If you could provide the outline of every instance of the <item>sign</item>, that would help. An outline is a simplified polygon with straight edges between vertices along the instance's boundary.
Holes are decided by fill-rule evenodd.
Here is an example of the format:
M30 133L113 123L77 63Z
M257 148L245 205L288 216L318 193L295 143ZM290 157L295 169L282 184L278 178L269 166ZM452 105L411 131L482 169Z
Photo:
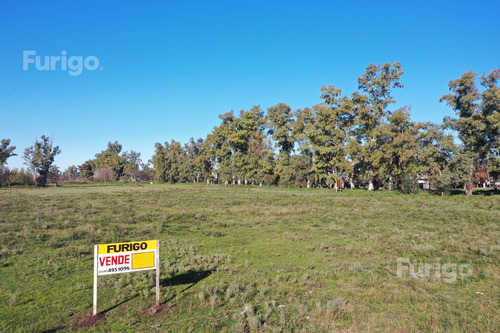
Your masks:
M341 189L342 183L341 179L338 179L337 182L336 187L339 189Z
M97 315L97 296L98 276L112 274L134 272L139 271L156 269L156 305L159 305L160 286L159 259L159 240L150 240L148 241L141 241L120 243L100 244L94 246L94 294L93 315Z
M122 273L145 270L155 269L157 265L155 258L156 256L157 246L156 241L142 241L140 242L116 243L98 245L98 275L104 275Z

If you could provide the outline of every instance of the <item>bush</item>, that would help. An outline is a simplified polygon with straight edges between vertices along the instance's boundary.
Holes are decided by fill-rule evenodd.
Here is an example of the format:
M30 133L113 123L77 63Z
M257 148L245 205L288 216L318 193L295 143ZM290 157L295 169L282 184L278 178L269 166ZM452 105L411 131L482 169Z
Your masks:
M400 178L401 190L403 194L417 193L419 190L419 186L417 178L412 176L407 175L403 175Z
M0 186L8 186L17 185L26 186L33 185L34 183L32 175L23 169L19 169L15 168L11 170L8 168L4 168L0 170Z

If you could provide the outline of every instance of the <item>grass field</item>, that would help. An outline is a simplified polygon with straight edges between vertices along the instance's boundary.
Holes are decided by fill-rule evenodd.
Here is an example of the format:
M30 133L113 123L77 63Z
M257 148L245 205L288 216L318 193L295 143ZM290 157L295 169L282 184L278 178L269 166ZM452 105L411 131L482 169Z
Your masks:
M500 332L500 196L464 196L402 195L395 193L356 191L335 192L323 189L289 189L270 187L167 185L123 186L82 186L40 189L0 189L0 332L63 331L78 329L101 331L227 332L248 331L277 332L356 332L360 331L381 332ZM161 308L154 309L154 271L104 276L99 278L99 317L94 323L85 316L92 312L93 244L159 238L161 246ZM443 275L429 274L415 278L410 276L407 263L402 274L398 274L398 258L407 258L405 262L437 265ZM468 264L469 270L452 272Z

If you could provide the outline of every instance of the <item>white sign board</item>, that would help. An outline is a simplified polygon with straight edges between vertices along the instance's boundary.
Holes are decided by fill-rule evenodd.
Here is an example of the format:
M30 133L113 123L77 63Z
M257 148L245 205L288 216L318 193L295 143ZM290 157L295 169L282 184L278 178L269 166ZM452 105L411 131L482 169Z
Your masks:
M158 263L156 261L157 241L143 241L139 242L117 243L98 245L98 261L97 274L102 275L124 273L136 271L156 269Z
M159 283L159 241L155 240L144 241L120 243L100 244L94 246L94 296L93 315L97 315L97 286L98 276L103 275L132 272L139 271L156 269L156 305L159 305L160 286Z

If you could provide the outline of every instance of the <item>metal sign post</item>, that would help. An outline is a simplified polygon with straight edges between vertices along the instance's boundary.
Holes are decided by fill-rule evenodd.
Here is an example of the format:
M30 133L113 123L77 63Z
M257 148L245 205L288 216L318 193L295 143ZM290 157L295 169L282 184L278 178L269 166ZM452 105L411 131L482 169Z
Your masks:
M160 302L160 274L159 255L159 246L160 248L159 240L157 240L156 251L155 255L156 271L156 306L159 306Z
M93 316L97 315L97 293L98 273L98 245L94 245L94 278L93 297Z

